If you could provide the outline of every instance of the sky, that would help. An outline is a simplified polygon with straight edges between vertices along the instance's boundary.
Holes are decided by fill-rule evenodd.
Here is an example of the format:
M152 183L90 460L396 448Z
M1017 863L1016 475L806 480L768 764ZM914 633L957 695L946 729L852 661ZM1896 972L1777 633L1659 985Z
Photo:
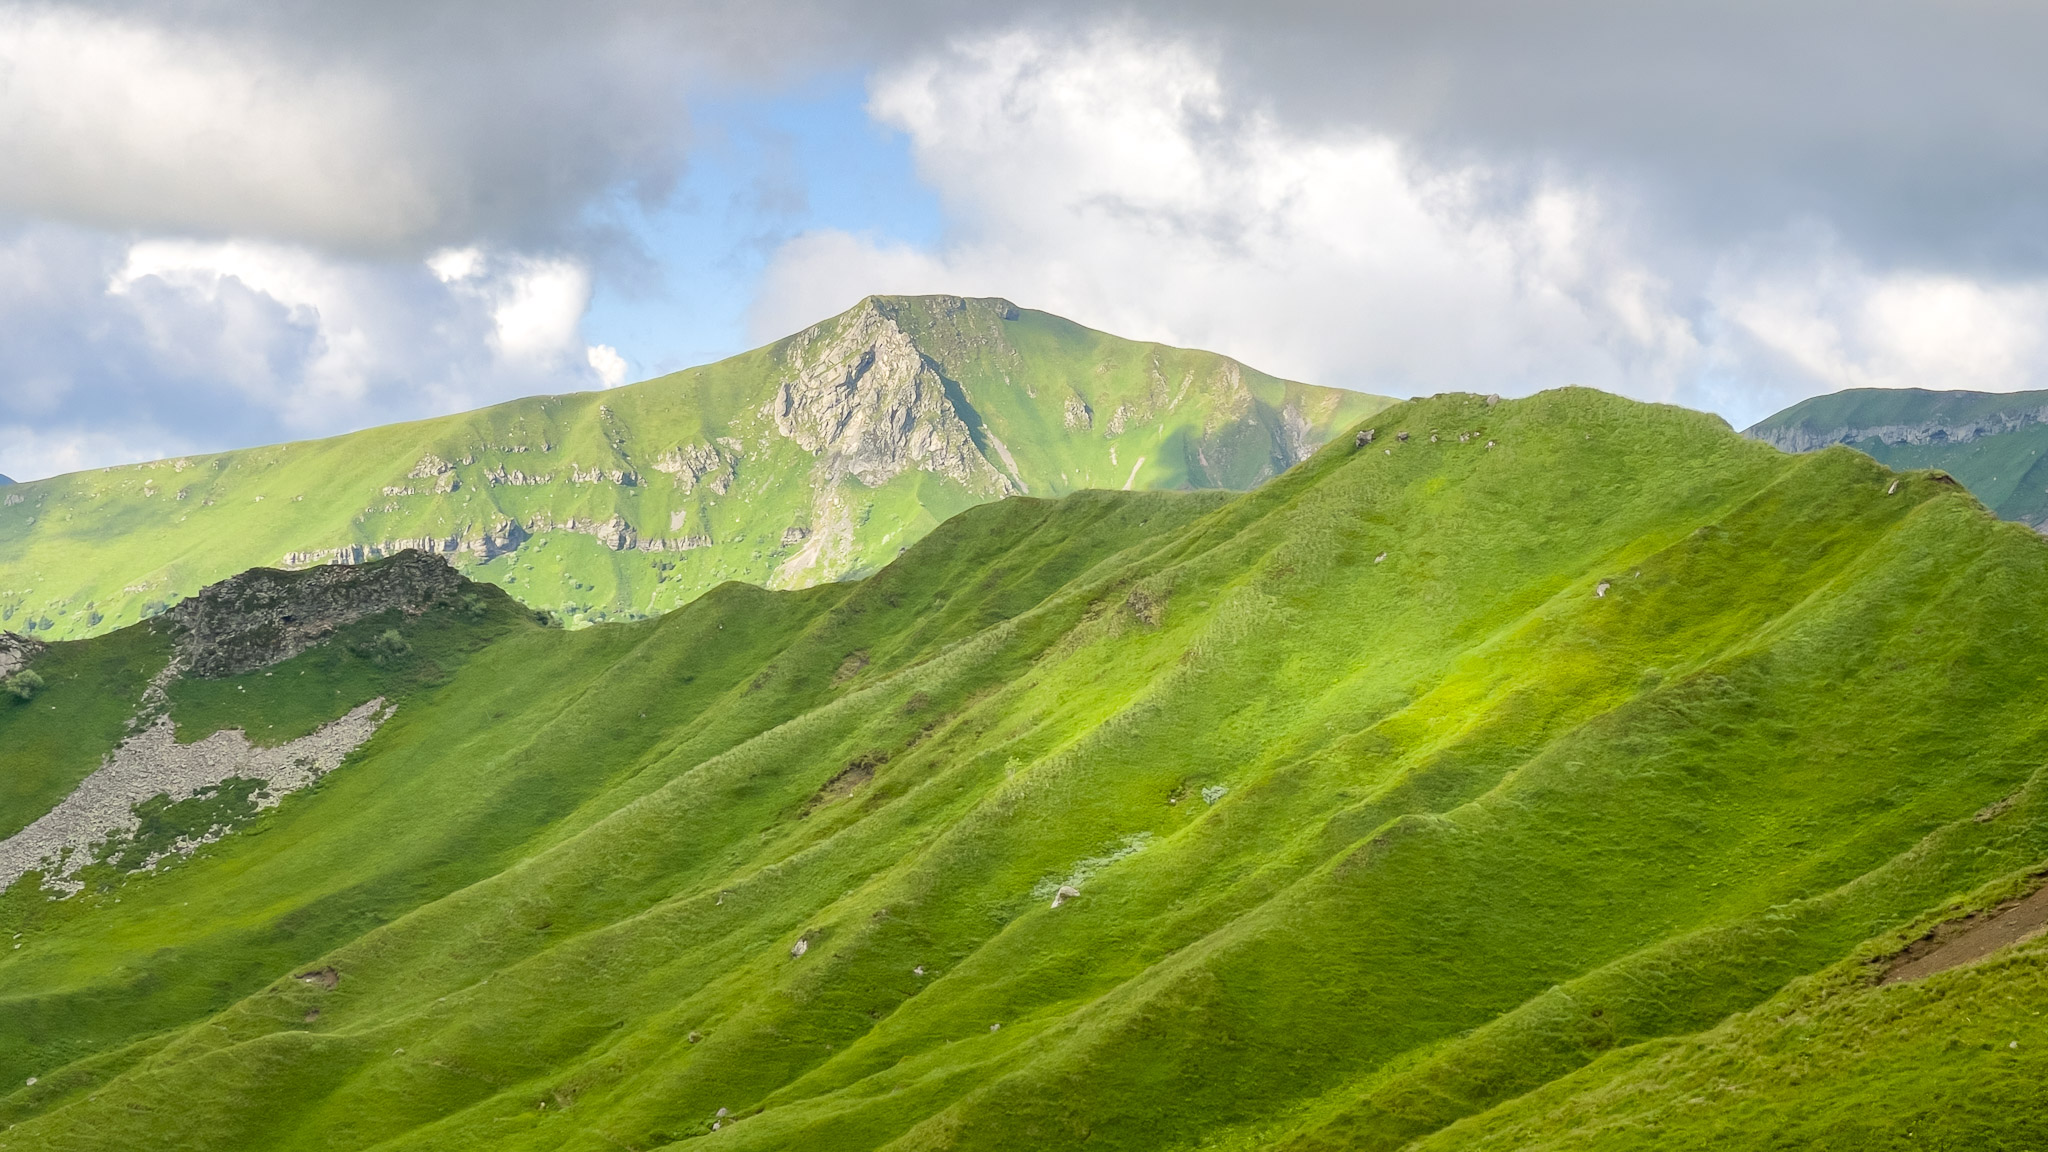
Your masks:
M2036 2L1443 0L949 4L932 0L669 2L187 0L0 3L0 472L23 480L128 461L332 434L531 394L608 387L745 351L882 292L997 295L1122 335L1215 349L1282 376L1402 396L1461 389L1515 395L1572 383L1711 410L1740 428L1800 398L1847 387L2048 388L2048 6Z

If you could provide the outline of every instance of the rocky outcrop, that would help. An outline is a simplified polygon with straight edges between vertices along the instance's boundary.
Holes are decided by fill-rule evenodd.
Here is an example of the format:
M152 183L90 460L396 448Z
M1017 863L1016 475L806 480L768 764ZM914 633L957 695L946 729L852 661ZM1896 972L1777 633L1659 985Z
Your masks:
M47 814L0 843L0 892L31 870L43 870L45 888L75 892L82 884L71 877L102 855L96 849L140 826L135 806L160 796L175 802L191 799L235 779L264 781L251 798L257 810L273 806L285 795L305 788L333 769L374 734L391 712L381 697L362 705L310 735L274 748L253 747L241 730L225 730L189 745L176 742L173 722L165 716L121 744L91 776ZM163 848L166 853L186 854L225 833L226 829L208 829ZM143 863L151 868L160 856Z
M968 423L979 418L949 391L945 378L898 323L872 299L839 318L793 337L785 350L786 375L766 410L780 433L821 457L827 476L851 475L869 487L877 486L910 469L919 469L952 478L977 493L1008 495L1014 485L981 454Z
M0 679L4 679L26 667L46 648L44 644L28 637L9 632L0 632Z
M726 494L736 476L737 462L742 454L740 442L729 437L720 439L716 442L674 447L659 454L651 466L656 470L674 476L677 487L687 494L693 491L698 484L704 484L720 495Z
M409 550L442 555L469 554L481 563L514 551L531 538L532 533L522 525L508 521L474 534L467 530L445 537L433 536L412 537L369 544L350 544L332 548L289 552L281 559L285 568L294 569L324 564L360 565L396 555Z
M1759 424L1744 431L1743 435L1770 444L1788 453L1811 452L1836 444L1853 444L1873 439L1889 445L1933 445L1966 443L1980 438L2012 432L2033 424L2048 422L2048 405L1999 411L1964 420L1857 426L1813 427L1802 422L1782 425Z
M264 667L299 654L349 623L393 609L416 615L436 605L456 602L463 592L475 588L441 558L410 549L379 563L361 566L335 565L295 573L258 568L211 586L168 610L162 618L174 640L176 667L187 673L204 677L231 675Z

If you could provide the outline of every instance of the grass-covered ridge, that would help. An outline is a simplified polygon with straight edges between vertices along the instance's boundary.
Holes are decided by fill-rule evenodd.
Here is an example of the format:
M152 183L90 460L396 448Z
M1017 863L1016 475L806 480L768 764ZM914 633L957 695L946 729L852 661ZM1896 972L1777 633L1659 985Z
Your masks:
M1995 393L1876 388L1846 390L1805 400L1758 423L1744 433L1791 451L1806 451L1829 444L1847 444L1899 470L1941 469L1954 475L2001 517L2026 523L2040 530L2048 526L2048 422L2048 392Z
M9 892L22 947L0 952L1 1142L31 1148L659 1148L1246 1148L1845 1146L2000 1147L2042 1130L2038 943L1920 981L1878 986L1883 957L1955 910L2005 901L2048 859L2039 792L2048 713L2048 545L1931 474L1896 474L1847 449L1788 457L1700 414L1572 389L1497 405L1459 394L1399 405L1253 493L1109 493L1007 500L963 512L868 579L779 593L731 583L658 620L573 631L507 626L406 701L351 764L188 862L61 903Z
M575 624L654 617L729 579L790 588L874 571L958 510L1011 493L1056 496L1083 489L1252 488L1390 400L1277 379L1212 353L1126 340L996 299L876 297L800 333L731 359L608 391L527 398L468 413L304 442L103 469L8 487L0 502L0 628L49 640L97 635L150 616L206 585L252 567L299 566L421 549L445 554L468 574Z

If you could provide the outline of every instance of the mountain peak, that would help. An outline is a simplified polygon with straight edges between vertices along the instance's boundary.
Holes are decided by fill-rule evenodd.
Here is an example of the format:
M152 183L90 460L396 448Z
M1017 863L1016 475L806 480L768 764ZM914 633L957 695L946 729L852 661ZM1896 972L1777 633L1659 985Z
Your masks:
M898 319L909 305L953 314L966 311L966 302L952 297L899 298L869 297L846 313L790 337L784 349L786 373L767 409L779 432L822 459L825 481L850 474L870 489L877 487L916 467L956 481L975 493L997 498L1022 490L1021 483L1004 474L983 455L972 428L981 421L957 387L949 383Z
M315 441L113 468L39 481L0 497L0 622L45 641L95 634L156 614L208 583L250 567L355 564L413 549L449 558L459 571L577 624L661 614L728 580L793 588L873 572L965 507L1011 495L1056 496L1081 489L1248 489L1276 475L1389 400L1278 379L1214 353L1122 339L1001 298L871 295L841 314L741 356L608 391L532 397L473 412Z

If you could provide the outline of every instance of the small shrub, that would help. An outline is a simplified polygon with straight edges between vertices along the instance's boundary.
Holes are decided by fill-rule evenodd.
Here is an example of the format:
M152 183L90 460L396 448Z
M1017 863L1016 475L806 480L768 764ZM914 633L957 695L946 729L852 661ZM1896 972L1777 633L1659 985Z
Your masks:
M4 687L5 691L22 701L31 700L45 685L43 678L33 670L24 670L0 683L0 687Z
M396 629L388 629L373 639L351 645L351 650L380 666L403 658L411 654L412 649L402 634Z

